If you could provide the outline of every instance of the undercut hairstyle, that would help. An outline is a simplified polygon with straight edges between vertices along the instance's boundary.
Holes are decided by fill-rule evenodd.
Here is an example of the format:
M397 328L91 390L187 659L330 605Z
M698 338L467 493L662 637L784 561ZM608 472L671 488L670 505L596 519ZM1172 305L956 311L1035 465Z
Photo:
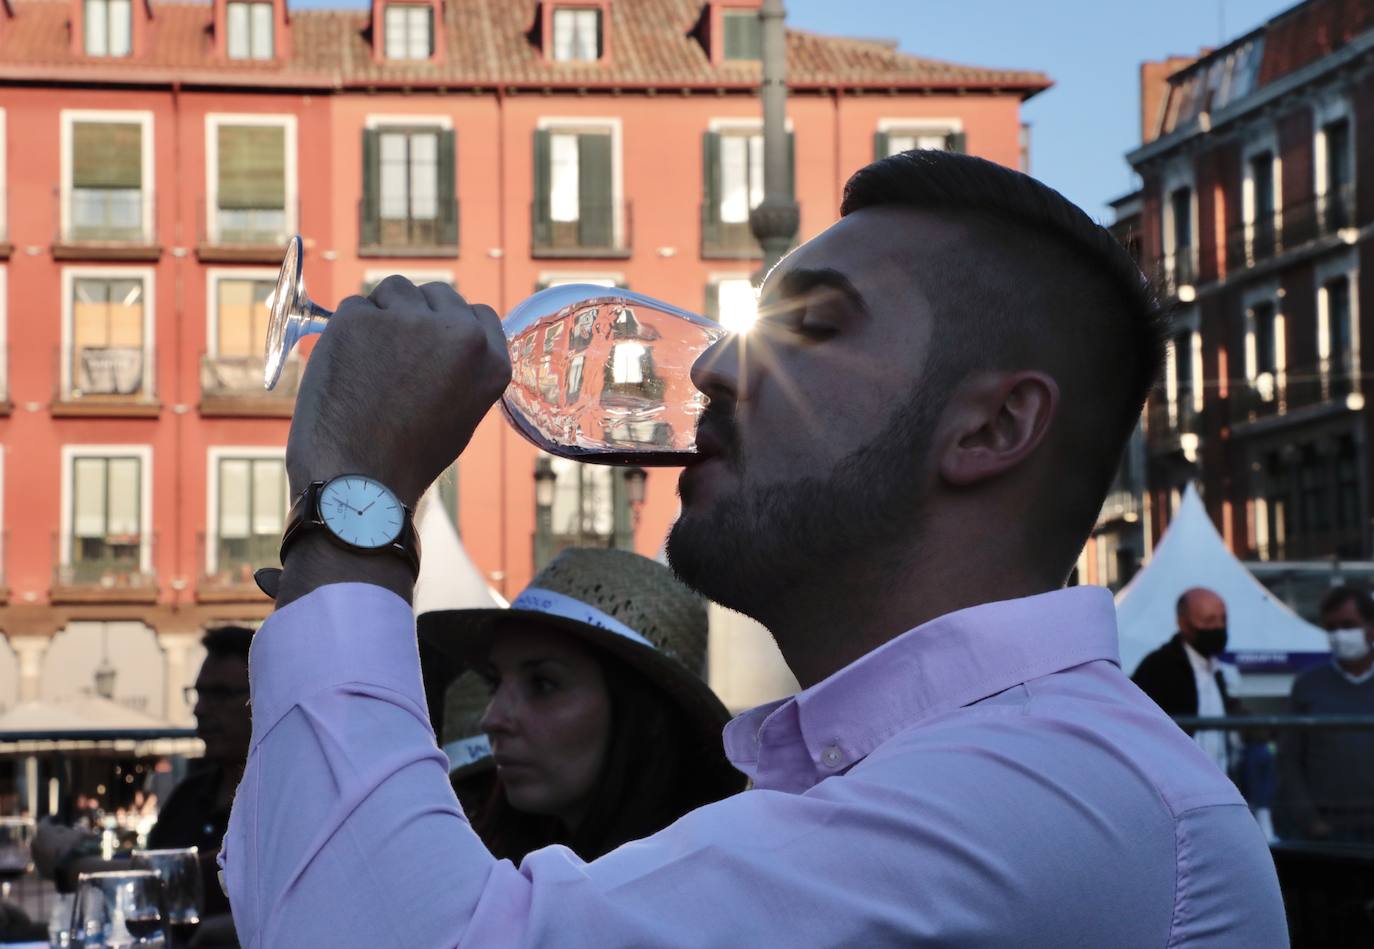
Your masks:
M1153 287L1120 242L1061 194L1027 175L977 157L936 150L912 150L881 159L856 172L846 184L840 213L843 217L869 208L894 207L931 212L964 227L964 239L919 248L913 263L934 312L935 332L925 377L952 387L971 370L1039 368L1052 376L1062 391L1058 419L1050 434L1062 463L1039 488L1045 503L1033 505L1024 540L1069 570L1091 531L1145 403L1164 363L1170 324Z
M1319 616L1323 616L1334 610L1341 608L1347 602L1353 602L1361 618L1366 622L1374 622L1374 601L1368 588L1358 584L1349 583L1329 589L1321 599L1319 606Z
M246 627L234 625L224 625L208 629L202 639L202 644L206 650L208 659L235 658L247 663L254 631Z

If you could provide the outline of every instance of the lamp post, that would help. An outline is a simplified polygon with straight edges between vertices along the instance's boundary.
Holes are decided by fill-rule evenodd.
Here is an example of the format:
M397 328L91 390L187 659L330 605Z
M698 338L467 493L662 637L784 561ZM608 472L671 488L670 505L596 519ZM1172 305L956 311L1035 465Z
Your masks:
M637 466L624 469L623 476L627 501L631 511L633 528L638 528L642 507L645 501L646 495L647 472L644 468Z
M762 49L762 97L764 128L764 200L750 212L750 227L764 250L764 265L754 282L759 285L767 273L784 255L793 242L799 226L799 209L787 184L789 177L786 120L786 81L785 12L782 0L764 0L760 10Z

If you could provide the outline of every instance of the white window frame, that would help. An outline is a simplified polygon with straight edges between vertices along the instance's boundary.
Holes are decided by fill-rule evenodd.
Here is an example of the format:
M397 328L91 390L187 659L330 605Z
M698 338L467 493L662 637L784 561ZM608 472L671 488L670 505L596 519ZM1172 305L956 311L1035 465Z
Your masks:
M730 117L713 117L708 120L708 131L719 134L734 134L745 133L762 136L764 132L762 121L756 118ZM785 123L785 131L790 134L794 133L794 128L790 116ZM722 212L719 207L714 210L718 215ZM724 197L722 192L720 199L723 203ZM750 211L755 207L751 205Z
M1283 295L1277 281L1267 281L1246 289L1242 296L1242 311L1244 315L1245 343L1244 362L1245 378L1252 388L1256 386L1258 374L1256 328L1253 311L1257 304L1272 303L1275 311L1275 368L1274 391L1271 399L1265 401L1277 401L1282 407L1285 403L1287 357L1286 350L1286 315Z
M205 118L206 178L206 209L207 235L213 243L218 243L220 231L218 216L218 131L221 126L279 126L285 128L284 141L285 154L284 158L285 186L284 231L290 235L299 230L298 214L297 115L285 113L208 113Z
M1242 150L1242 215L1247 265L1254 260L1253 246L1258 222L1256 218L1257 206L1252 159L1266 152L1272 156L1272 201L1274 209L1273 236L1275 244L1274 251L1277 252L1282 242L1283 201L1282 180L1283 165L1276 130L1271 125L1247 140Z
M595 132L610 133L612 141L612 247L624 247L625 221L623 174L623 123L620 117L553 116L537 118L536 129L556 134L560 133L581 134ZM536 195L534 200L544 200L549 197Z
M1197 306L1191 306L1179 311L1173 320L1172 333L1167 343L1164 373L1167 412L1170 428L1178 428L1180 418L1179 383L1178 363L1180 358L1188 358L1192 371L1192 407L1197 413L1202 411L1202 374L1200 320ZM1179 354L1176 342L1184 333L1188 333L1189 353Z
M82 55L90 58L103 59L123 59L131 57L134 53L134 20L139 0L129 0L128 7L128 48L125 52L115 53L109 51L110 32L109 27L109 12L110 0L103 0L106 7L106 52L100 53L93 53L89 52L88 32L90 28L90 23L86 7L87 0L80 0L82 6L81 10L82 18L82 34L80 41Z
M144 362L143 387L139 395L145 399L151 399L155 391L156 366L154 337L156 293L154 267L95 266L72 266L62 268L61 284L62 290L62 357L59 361L61 393L64 399L71 398L72 386L70 353L74 351L74 311L73 292L76 279L83 278L110 279L142 279L144 291L143 358Z
M401 269L394 267L386 268L368 268L363 272L362 286L375 285L389 276L398 274L410 280L418 286L431 282L441 282L456 286L454 273L453 269L435 268L409 268Z
M1352 374L1351 392L1362 392L1359 304L1359 258L1356 248L1351 247L1318 263L1314 269L1315 286L1317 295L1318 351L1323 398L1329 395L1331 364L1331 333L1329 303L1326 284L1339 277L1346 278L1349 307Z
M549 40L550 44L549 57L550 61L561 63L587 64L599 62L603 57L603 52L606 46L604 32L607 27L603 10L598 6L567 5L555 3L550 8ZM559 13L576 15L589 13L594 16L596 24L596 47L595 54L591 59L576 58L560 58L556 55L558 47L557 27L560 19Z
M1190 261L1193 273L1197 274L1200 254L1199 227L1199 203L1194 169L1183 160L1160 177L1162 185L1160 210L1162 229L1162 247L1166 272L1172 281L1175 266L1176 246L1172 194L1179 189L1186 187L1190 190L1189 229L1192 240Z
M269 268L230 268L214 267L206 270L206 306L207 322L206 355L210 358L218 358L219 298L219 284L225 280L242 280L275 281L279 271Z
M209 446L207 450L207 487L205 515L206 530L205 557L204 567L206 576L214 576L218 569L218 536L219 464L224 459L279 460L285 464L285 446ZM290 491L288 482L286 499L288 510L290 505Z
M0 243L8 240L8 182L6 162L7 142L6 136L7 126L7 114L4 108L0 106Z
M276 36L278 28L275 5L271 0L227 0L225 8L225 53L228 58L236 62L270 62L276 58ZM234 58L230 52L230 45L232 41L232 26L229 19L229 7L236 3L241 3L248 7L248 31L246 39L248 55ZM269 21L268 56L262 57L253 55L255 32L253 24L253 8L256 4L271 8L271 17Z
M62 239L66 240L72 229L71 208L73 163L72 154L75 123L101 123L138 124L141 128L140 150L141 154L140 185L142 241L150 243L152 239L153 211L152 197L155 193L153 142L153 113L149 111L123 110L65 110L60 111L60 210Z
M74 461L81 458L136 458L140 460L140 571L145 574L152 572L152 517L153 447L149 445L128 444L116 445L69 445L61 445L61 502L59 556L59 566L70 566L72 550L72 510L74 498Z
M382 58L389 62L404 62L417 63L431 61L438 49L437 36L439 11L432 5L419 0L388 0L382 4L382 31L383 35ZM425 56L417 57L408 55L391 57L388 47L392 41L388 21L391 7L407 8L405 12L409 14L412 8L424 9L428 11L429 51Z
M896 118L879 118L876 131L883 134L907 134L918 131L922 133L941 133L945 135L965 133L964 124L961 117L932 117L911 116Z
M1313 194L1319 199L1327 195L1329 184L1327 180L1327 139L1325 128L1329 124L1344 119L1349 130L1348 143L1352 183L1357 184L1359 176L1356 147L1357 124L1348 94L1332 93L1317 101L1313 108L1313 159L1314 187Z

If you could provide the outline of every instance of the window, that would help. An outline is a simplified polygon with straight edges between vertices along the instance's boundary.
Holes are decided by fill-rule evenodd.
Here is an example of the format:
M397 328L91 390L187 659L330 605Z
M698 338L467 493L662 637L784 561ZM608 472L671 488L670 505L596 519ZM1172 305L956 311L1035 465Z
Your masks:
M76 241L123 241L144 239L143 161L144 125L140 122L94 121L71 121L68 143L71 180L66 239Z
M541 129L535 133L535 174L534 237L535 249L545 251L620 247L618 238L620 210L615 199L614 136L610 129Z
M145 367L145 280L139 277L76 276L71 281L71 344L64 370L69 380L69 395L74 398L91 399L107 398L124 399L146 392Z
M749 224L750 211L761 203L765 195L763 135L756 125L730 127L705 133L704 160L703 252L710 256L756 256L760 253ZM793 136L789 131L787 140L788 154L787 168L788 178L783 184L784 192L792 192Z
M271 60L274 56L273 29L274 12L272 2L243 2L239 0L233 0L227 4L227 51L230 59Z
M597 9L581 9L555 8L553 12L552 28L553 38L553 60L557 62L593 62L598 60L602 53L601 30L601 11Z
M915 124L906 126L893 126L875 133L875 160L915 149L942 150L961 153L966 152L966 140L963 132L944 125L925 126Z
M293 128L282 122L243 122L211 118L215 192L213 239L220 243L252 245L278 245L285 242L288 232L288 177L289 151L294 154Z
M1262 389L1264 377L1269 377L1269 384L1272 386L1273 378L1280 369L1279 358L1278 320L1275 305L1271 302L1262 302L1255 305L1251 311L1254 339L1254 371L1253 378L1260 382ZM1265 396L1266 400L1272 396Z
M727 10L722 12L723 38L723 54L725 60L759 60L762 55L762 33L759 13L755 10Z
M105 57L125 57L131 54L132 14L132 0L84 0L84 47L87 55Z
M1192 408L1192 399L1194 375L1193 354L1193 340L1195 333L1186 332L1176 337L1172 344L1173 353L1171 362L1174 378L1174 389L1173 400L1176 413L1183 414Z
M391 127L369 128L364 131L364 192L361 243L368 248L457 247L457 204L455 198L455 143L453 130L434 126L418 128Z
M221 358L245 357L254 358L261 357L263 342L266 338L269 313L267 302L274 289L275 279L221 278L216 283L216 331L214 341L214 353Z
M71 531L68 564L71 581L78 584L98 583L111 586L121 578L140 572L142 537L141 498L142 459L135 457L75 457L72 461Z
M1318 195L1322 228L1328 232L1349 226L1353 223L1353 176L1349 119L1343 118L1323 125L1322 134L1325 147L1324 151L1325 189Z
M1275 194L1274 155L1267 151L1251 157L1249 162L1250 180L1252 192L1252 205L1250 223L1250 249L1252 257L1258 259L1270 257L1274 250L1276 217Z
M426 4L391 3L386 5L384 25L385 45L385 58L392 60L425 60L433 56L433 8Z
M215 529L214 573L231 581L252 584L252 570L275 562L288 506L289 489L283 460L279 458L221 456L216 459L217 490L216 507L213 513Z
M757 318L757 292L748 276L718 278L708 285L706 315L718 322L729 331L736 332L747 330Z
M1327 349L1324 370L1329 375L1331 392L1343 395L1354 389L1353 333L1350 288L1350 281L1346 276L1340 276L1325 283L1322 288L1323 301L1320 307L1324 314L1327 339Z
M632 548L632 519L621 470L605 466L591 465L541 454L536 461L536 471L542 479L552 476L552 490L546 503L536 503L535 565L538 570L564 549L571 547L613 547Z

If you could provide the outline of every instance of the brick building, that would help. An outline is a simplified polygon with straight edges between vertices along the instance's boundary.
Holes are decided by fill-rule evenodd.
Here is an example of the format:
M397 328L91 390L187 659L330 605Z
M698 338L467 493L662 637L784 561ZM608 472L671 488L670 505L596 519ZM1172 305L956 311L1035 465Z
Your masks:
M1155 539L1167 526L1183 485L1199 478L1208 509L1233 552L1243 559L1263 563L1370 559L1374 480L1371 476L1368 343L1374 332L1374 151L1374 0L1308 0L1198 60L1146 65L1142 71L1142 98L1157 105L1146 117L1144 143L1127 157L1141 176L1141 252L1147 271L1157 274L1178 315L1164 382L1150 402L1146 419L1148 518Z
M748 279L762 260L746 221L762 193L757 0L376 0L369 11L289 10L282 0L164 3L151 0L5 0L0 3L0 342L8 352L0 433L5 603L0 622L14 655L0 649L0 703L82 687L106 653L118 671L116 695L175 721L186 717L179 690L198 665L194 638L207 622L261 619L267 605L249 582L252 566L272 561L287 502L282 456L299 361L270 395L259 386L266 296L287 235L303 233L310 294L328 306L391 273L453 282L465 296L506 310L537 287L563 280L627 285L726 319L749 305ZM960 148L1015 167L1024 154L1020 103L1049 85L1043 74L963 66L901 54L894 45L792 32L787 37L793 170L803 240L832 222L845 178L880 151L923 146ZM644 502L634 511L621 473L542 459L498 418L487 419L442 492L475 562L497 590L513 596L541 559L567 544L620 544L654 555L675 512L675 472L649 472ZM548 505L536 505L536 471L555 476Z

